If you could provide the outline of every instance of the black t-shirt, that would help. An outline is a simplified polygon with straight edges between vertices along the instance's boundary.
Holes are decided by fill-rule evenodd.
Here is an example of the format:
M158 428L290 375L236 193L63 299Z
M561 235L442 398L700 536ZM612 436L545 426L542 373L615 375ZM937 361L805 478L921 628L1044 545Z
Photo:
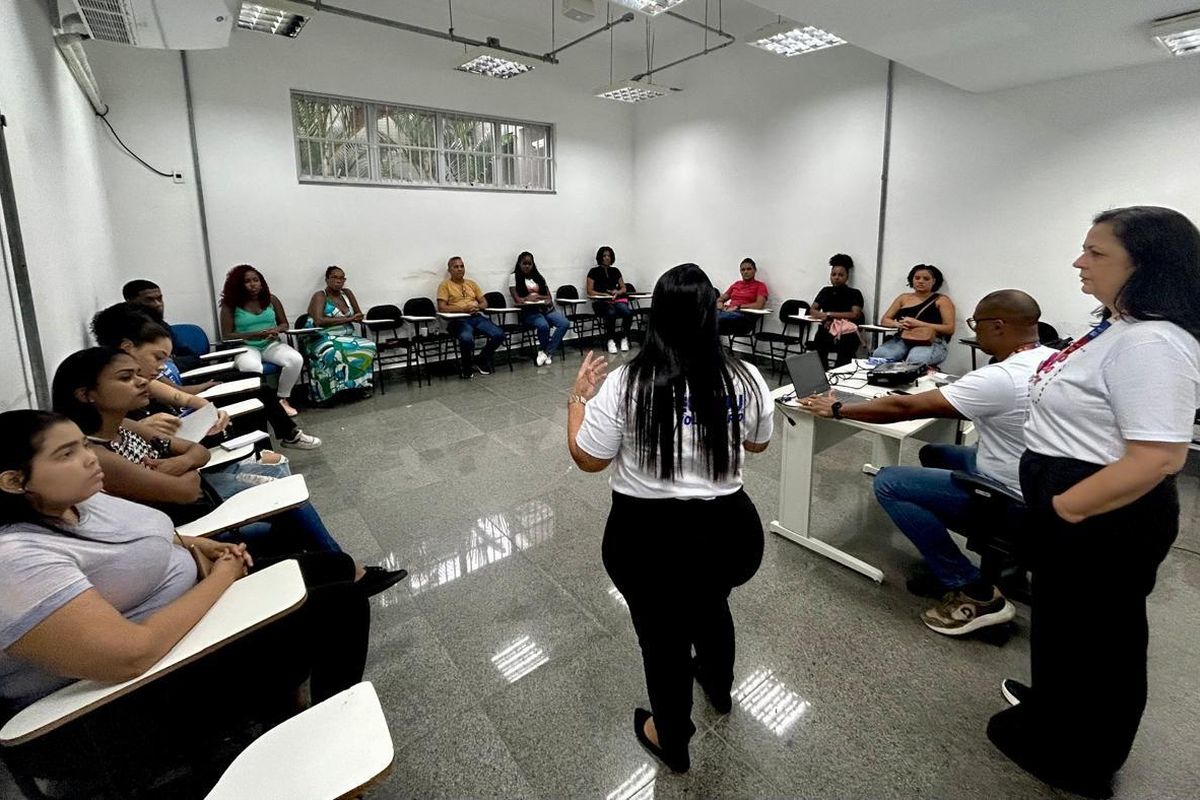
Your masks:
M589 271L586 277L593 281L593 290L597 293L609 293L619 289L622 280L620 270L615 267L610 266L607 269L601 266L596 266Z
M862 309L865 305L862 293L858 290L844 284L839 286L827 286L820 290L814 301L815 305L819 306L822 311L843 313L851 311L855 305Z

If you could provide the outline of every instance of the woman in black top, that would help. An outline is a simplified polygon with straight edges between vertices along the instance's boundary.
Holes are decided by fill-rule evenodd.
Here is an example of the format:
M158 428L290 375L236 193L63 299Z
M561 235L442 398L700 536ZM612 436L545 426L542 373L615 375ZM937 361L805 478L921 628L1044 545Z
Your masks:
M881 319L880 325L899 329L897 335L890 338L874 351L873 357L895 362L904 361L910 364L933 366L941 363L947 356L947 341L954 334L956 313L952 301L938 291L945 281L940 269L932 265L918 264L908 271L907 282L912 291L900 295L894 300Z
M632 318L632 311L627 295L625 283L619 269L615 268L615 254L610 246L601 246L596 253L597 266L588 272L586 289L588 297L594 300L593 307L596 314L604 320L608 353L615 354L618 350L616 339L616 326L619 318L622 328L620 344L620 351L627 351L629 347L628 336Z
M839 253L830 258L830 285L820 291L811 306L811 315L822 321L813 338L813 345L820 357L823 364L827 364L830 351L836 352L835 368L849 363L857 352L861 342L856 329L835 333L830 330L839 320L855 324L862 323L864 302L862 293L848 285L849 272L853 267L853 259L848 255Z

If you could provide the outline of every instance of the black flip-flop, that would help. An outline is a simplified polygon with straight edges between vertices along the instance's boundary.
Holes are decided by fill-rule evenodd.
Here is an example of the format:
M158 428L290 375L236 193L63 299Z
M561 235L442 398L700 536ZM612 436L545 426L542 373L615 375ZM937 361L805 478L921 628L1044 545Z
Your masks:
M686 749L679 755L673 757L668 755L663 749L649 740L644 731L645 724L652 716L651 712L641 708L636 708L634 714L634 733L640 744L658 759L675 772L684 773L690 769L690 757Z

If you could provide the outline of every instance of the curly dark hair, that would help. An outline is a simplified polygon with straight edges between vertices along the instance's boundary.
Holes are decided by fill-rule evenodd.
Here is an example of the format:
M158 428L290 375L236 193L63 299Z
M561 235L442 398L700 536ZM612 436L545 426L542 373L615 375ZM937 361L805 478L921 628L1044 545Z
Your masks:
M933 265L927 264L917 264L910 269L906 279L907 285L911 288L913 285L913 278L918 271L927 271L932 275L934 283L932 289L933 292L938 292L944 283L944 277L940 269Z
M265 308L270 305L271 295L267 282L261 271L248 264L243 264L234 267L228 272L222 288L220 303L224 307L232 309L243 306L251 300L256 300ZM258 273L261 283L261 289L257 297L251 297L247 292L245 286L245 276L250 272Z
M854 268L854 263L852 257L843 253L838 253L831 256L828 263L831 268L834 267L841 266L845 268L848 272Z

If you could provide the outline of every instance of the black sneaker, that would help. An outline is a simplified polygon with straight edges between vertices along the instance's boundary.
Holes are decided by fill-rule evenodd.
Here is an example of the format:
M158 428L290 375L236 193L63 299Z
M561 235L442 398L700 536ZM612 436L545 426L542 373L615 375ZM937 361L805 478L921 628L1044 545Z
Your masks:
M473 369L480 374L485 376L493 374L493 365L489 362L476 361L473 365Z
M917 596L935 599L940 599L953 589L944 584L929 572L919 572L906 580L906 588L908 592Z
M1032 691L1030 687L1011 678L1007 678L1002 681L1001 686L1002 695L1011 706L1016 706L1029 699Z

